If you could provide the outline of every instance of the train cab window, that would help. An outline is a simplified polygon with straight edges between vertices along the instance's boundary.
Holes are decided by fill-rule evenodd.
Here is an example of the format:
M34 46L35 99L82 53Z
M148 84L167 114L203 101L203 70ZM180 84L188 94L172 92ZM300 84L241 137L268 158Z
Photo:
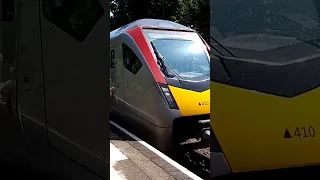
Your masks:
M49 21L68 34L80 42L84 41L96 24L104 14L104 10L102 6L98 0L42 0L43 16Z
M122 46L123 50L123 64L125 68L134 74L137 74L140 69L141 69L142 65L142 64L139 59L135 54L127 45L123 44Z

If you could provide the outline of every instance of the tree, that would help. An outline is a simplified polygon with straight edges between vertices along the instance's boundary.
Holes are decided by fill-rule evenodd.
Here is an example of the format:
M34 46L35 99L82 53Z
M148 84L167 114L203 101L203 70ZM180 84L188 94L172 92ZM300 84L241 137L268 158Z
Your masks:
M110 26L111 30L113 30L131 22L136 20L145 18L162 19L173 21L190 27L198 31L202 35L205 40L209 41L210 25L210 1L208 0L111 0L110 9L113 14L110 20L111 22Z

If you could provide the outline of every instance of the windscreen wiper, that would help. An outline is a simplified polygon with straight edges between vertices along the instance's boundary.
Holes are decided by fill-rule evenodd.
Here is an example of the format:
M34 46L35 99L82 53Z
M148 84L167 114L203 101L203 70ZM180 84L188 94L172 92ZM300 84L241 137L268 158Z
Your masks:
M236 57L235 54L234 54L227 48L223 45L216 39L211 36L210 35L210 39L214 41L214 43L218 45L220 47L225 51L231 55L231 56ZM210 43L210 47L211 47L216 51L223 56L225 56L225 53L223 52L215 46Z
M210 47L214 49L215 51L219 53L220 54L213 53L218 59L218 60L225 70L228 76L231 78L231 76L225 61L224 59L225 53L222 52L216 47L210 43ZM210 39L214 41L215 43L221 47L231 55L231 56L236 57L232 52L225 47L217 40L211 36L210 35Z
M160 53L160 57L161 57L163 62L164 62L166 68L168 68L166 69L170 71L171 74L172 72L171 76L181 78L181 76L173 70L173 69L168 63L165 57L163 55L162 57Z
M153 42L150 42L151 45L153 49L157 59L157 64L159 65L160 69L167 77L172 78L175 76L171 74L168 71L167 66L166 66L164 61L165 61L164 57L162 56L161 55L154 45Z

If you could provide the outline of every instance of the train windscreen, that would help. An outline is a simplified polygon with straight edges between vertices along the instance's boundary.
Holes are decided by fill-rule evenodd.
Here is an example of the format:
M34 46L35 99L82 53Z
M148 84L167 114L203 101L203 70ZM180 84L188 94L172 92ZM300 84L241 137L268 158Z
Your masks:
M215 1L211 0L211 5L210 32L211 40L210 44L213 49L211 56L215 58L211 60L211 81L251 90L284 97L292 97L313 89L320 86L320 42L320 0L244 0L231 0Z
M152 45L154 49L163 61L168 70L168 75L175 76L182 79L192 79L196 78L203 77L209 78L210 74L210 62L208 54L205 45L197 33L193 32L162 31L156 30L143 30L148 40Z
M314 54L320 52L320 5L319 0L262 0L224 0L222 1L212 1L211 12L211 27L211 36L219 40L221 44L227 47L238 57L263 60L269 62L284 62Z

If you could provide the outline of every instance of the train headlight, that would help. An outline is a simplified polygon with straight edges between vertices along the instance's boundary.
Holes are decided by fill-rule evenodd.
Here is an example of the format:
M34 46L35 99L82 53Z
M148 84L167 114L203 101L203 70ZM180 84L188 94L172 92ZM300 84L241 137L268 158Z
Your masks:
M171 93L170 90L167 85L161 84L159 84L161 91L165 98L171 110L172 109L179 109L176 103L174 98Z

